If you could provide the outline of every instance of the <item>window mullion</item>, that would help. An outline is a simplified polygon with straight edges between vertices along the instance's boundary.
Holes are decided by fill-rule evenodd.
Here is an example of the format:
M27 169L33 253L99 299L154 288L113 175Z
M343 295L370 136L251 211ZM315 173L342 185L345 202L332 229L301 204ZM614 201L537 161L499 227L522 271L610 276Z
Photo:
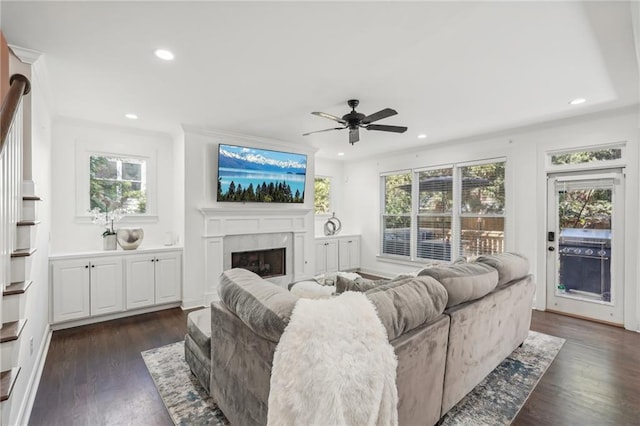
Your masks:
M462 213L461 202L462 196L461 191L462 187L461 182L461 175L462 175L460 167L456 166L453 169L453 190L452 227L451 231L452 241L450 241L451 247L451 259L452 261L459 257L461 251L460 246L461 248L461 231L460 233L461 225L461 211Z
M410 230L410 260L416 260L417 256L417 241L418 223L419 201L419 173L414 171L412 178L412 193L411 197L412 199L410 217L411 215Z

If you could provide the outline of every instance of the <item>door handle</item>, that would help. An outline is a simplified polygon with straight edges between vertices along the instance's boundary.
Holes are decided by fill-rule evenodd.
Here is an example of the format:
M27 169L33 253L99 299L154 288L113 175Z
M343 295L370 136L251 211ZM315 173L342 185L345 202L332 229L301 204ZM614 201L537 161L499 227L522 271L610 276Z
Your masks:
M555 247L551 246L549 248L548 246L548 251L552 252L555 251Z

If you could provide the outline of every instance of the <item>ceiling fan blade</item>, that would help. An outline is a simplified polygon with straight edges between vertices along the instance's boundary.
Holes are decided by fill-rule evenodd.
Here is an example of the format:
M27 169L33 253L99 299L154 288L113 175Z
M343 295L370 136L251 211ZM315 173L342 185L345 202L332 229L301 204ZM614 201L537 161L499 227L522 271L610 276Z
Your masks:
M404 133L407 129L407 127L402 126L380 125L379 125L372 124L365 127L368 130L373 130L391 132L400 133Z
M335 130L341 130L345 128L346 127L337 127L335 128L331 128L322 130L314 131L302 134L305 136L316 133L325 132Z
M353 144L359 141L359 128L357 127L349 130L349 143Z
M362 121L363 124L368 124L397 114L397 111L394 110L389 108L387 108L372 114L364 118Z
M316 115L322 117L338 122L342 124L346 124L346 121L341 118L335 116L327 113L321 112L312 112L313 115Z

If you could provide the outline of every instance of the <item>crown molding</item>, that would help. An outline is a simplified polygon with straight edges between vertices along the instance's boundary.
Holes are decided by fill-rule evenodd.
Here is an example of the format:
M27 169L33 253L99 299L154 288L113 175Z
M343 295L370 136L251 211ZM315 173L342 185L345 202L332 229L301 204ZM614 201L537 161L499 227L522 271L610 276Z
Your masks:
M41 52L9 44L8 46L17 57L23 62L27 64L31 65L39 59L42 54Z

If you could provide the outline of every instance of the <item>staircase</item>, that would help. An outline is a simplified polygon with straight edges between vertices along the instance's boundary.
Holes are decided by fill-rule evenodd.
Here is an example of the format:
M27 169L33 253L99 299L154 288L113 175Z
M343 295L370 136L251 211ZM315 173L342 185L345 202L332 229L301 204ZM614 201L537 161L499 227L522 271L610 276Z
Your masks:
M14 386L20 376L21 368L19 364L22 351L28 350L33 352L33 342L22 342L23 332L28 321L25 315L29 289L33 283L29 280L30 260L36 250L32 248L38 223L36 205L39 198L33 195L33 184L23 182L23 142L22 97L30 92L30 84L27 78L19 74L11 76L9 92L3 101L0 113L0 299L1 326L0 331L0 409L3 413L1 422L5 425L5 413L11 411L10 405Z

